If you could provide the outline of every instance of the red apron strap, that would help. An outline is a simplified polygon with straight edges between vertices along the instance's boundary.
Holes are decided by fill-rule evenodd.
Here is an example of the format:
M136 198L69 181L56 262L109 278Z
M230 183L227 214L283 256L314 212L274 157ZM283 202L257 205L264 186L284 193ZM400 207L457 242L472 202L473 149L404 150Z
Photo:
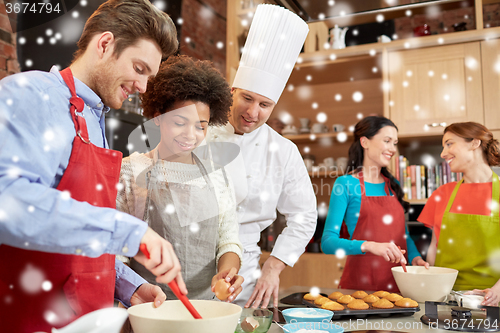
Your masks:
M63 79L70 90L72 96L70 99L70 113L74 122L77 134L83 142L89 144L90 142L88 133L86 123L83 116L83 111L85 104L82 98L78 97L76 94L76 90L74 81L72 73L69 67L59 72ZM82 116L79 116L78 113L82 114Z

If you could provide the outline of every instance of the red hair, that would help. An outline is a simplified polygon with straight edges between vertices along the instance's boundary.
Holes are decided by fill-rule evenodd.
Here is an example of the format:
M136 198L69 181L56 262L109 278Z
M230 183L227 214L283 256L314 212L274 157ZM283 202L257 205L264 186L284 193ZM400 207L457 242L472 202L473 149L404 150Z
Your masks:
M474 122L463 122L459 123L455 123L451 124L445 128L444 133L450 132L465 139L467 142L471 142L473 139L477 139L481 141L481 147L484 156L489 166L495 166L500 165L500 158L499 141L493 137L493 134L484 126L478 123Z

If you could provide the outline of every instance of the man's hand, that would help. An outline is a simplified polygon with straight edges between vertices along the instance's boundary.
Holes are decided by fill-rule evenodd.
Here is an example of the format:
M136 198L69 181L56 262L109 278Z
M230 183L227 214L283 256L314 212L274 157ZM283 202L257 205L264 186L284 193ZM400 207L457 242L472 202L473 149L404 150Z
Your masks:
M412 262L412 266L423 266L427 269L429 269L430 265L429 263L423 260L421 256L416 256L418 257L413 258Z
M187 295L187 289L180 272L181 267L178 259L171 244L155 232L149 227L141 240L141 244L146 244L150 256L149 260L141 251L134 258L157 277L156 282L167 284L175 279L177 282L180 290L183 294Z
M251 296L245 305L245 309L251 306L256 309L260 304L262 308L266 308L269 303L271 295L273 296L274 306L276 308L278 307L279 279L280 272L287 266L282 261L272 256L270 256L263 265L261 277L257 281L255 288Z
M135 291L130 300L132 306L140 304L154 301L154 306L159 307L166 299L166 295L159 286L153 285L148 283L144 283Z
M217 282L221 279L223 279L232 285L229 287L229 291L232 294L228 297L227 302L232 302L242 290L241 284L243 283L244 279L242 276L236 274L237 270L234 266L232 268L222 271L217 274L212 278L211 287L213 292L215 292L214 287Z

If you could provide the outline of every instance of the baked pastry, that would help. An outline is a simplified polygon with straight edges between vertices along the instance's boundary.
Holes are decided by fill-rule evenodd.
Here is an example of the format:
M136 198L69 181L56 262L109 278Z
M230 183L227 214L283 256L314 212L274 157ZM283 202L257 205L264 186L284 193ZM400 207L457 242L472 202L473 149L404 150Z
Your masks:
M341 297L345 295L344 294L338 291L336 291L334 292L329 295L328 294L328 298L333 299L331 300L336 300Z
M372 295L369 295L363 298L363 302L364 301L367 303L373 303L379 300L380 298L374 295L375 294L370 294Z
M360 299L356 299L347 304L347 306L348 308L356 310L364 310L369 308L369 306L367 303Z
M409 298L403 298L395 302L395 305L399 307L409 308L414 307L418 307L418 303L415 301Z
M350 295L357 299L362 299L367 296L369 295L364 291L357 291Z
M319 294L317 295L313 295L310 293L308 293L304 295L303 298L304 299L308 301L313 301L318 298L323 296Z
M387 299L383 298L373 303L372 304L372 305L374 308L389 309L394 307L394 304Z
M319 297L314 300L314 304L317 305L321 305L327 302L332 301L328 298L323 296L321 296Z
M332 311L340 311L344 310L344 306L338 303L339 302L332 301L328 301L330 302L327 302L322 305L321 306L322 309L326 309Z
M382 298L390 294L388 293L390 292L384 291L377 291L372 294L378 297L381 298Z
M343 296L337 299L337 301L338 303L347 304L353 301L354 300L356 300L350 295L343 295Z
M401 295L394 293L392 293L384 297L382 297L392 302L395 302L403 298Z

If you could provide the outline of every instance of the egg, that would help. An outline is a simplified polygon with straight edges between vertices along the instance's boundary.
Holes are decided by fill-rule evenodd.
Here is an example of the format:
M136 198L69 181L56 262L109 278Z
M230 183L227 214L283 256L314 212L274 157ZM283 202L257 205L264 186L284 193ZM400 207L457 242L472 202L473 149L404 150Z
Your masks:
M229 292L229 287L230 289L231 284L227 282L223 279L219 279L221 280L218 280L214 287L214 291L217 298L224 301L225 300L231 295L231 292Z

